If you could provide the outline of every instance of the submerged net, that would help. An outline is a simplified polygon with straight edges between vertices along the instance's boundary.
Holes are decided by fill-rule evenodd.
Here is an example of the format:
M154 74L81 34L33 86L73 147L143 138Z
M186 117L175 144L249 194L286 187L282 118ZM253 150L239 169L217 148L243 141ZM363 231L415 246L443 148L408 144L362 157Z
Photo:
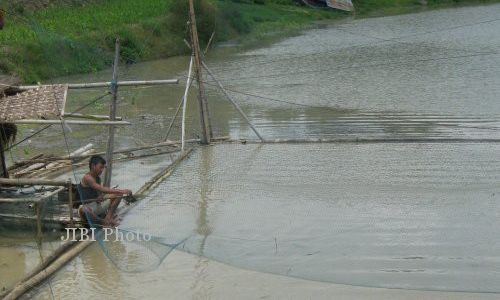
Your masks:
M125 256L110 258L117 265L127 265L123 270L146 270L142 266L162 259L172 248L247 269L319 281L369 286L434 290L496 292L498 249L494 244L498 205L495 200L497 175L489 176L500 166L490 163L488 150L478 145L399 145L389 152L383 145L316 145L220 145L198 151L176 171L172 177L161 185L128 214L120 226L123 230L151 234L156 245L166 245L162 255L145 251L139 260ZM351 155L367 159L363 161L348 160ZM415 158L407 162L409 153L413 153ZM425 153L426 159L418 158L418 153ZM124 242L121 247L136 249ZM467 173L468 177L459 177L456 173ZM279 155L286 148L286 159ZM464 162L464 153L470 153Z

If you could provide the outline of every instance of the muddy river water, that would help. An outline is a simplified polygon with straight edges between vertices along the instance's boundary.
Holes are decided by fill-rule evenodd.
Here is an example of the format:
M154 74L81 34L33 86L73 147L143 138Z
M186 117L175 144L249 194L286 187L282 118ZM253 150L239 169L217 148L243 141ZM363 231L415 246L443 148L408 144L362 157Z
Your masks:
M316 281L360 286L426 290L500 293L500 163L498 159L500 131L500 18L500 4L433 11L401 16L341 21L321 26L262 48L240 51L230 47L219 47L208 56L209 64L265 138L327 138L428 139L433 143L253 144L219 145L197 149L175 172L123 220L122 227L152 234L166 245L182 242L174 252L185 252L242 269ZM102 247L94 244L35 293L41 299L52 293L61 297L88 299L108 295L166 297L174 287L163 283L172 279L171 269L183 267L174 261L179 255L172 254L153 262L154 268L137 273L124 271L103 253ZM182 92L183 86L123 89L119 113L137 125L119 130L118 147L162 140ZM255 139L249 128L207 79L215 135ZM178 77L184 81L188 58L180 57L134 65L122 69L122 79L152 79ZM74 145L89 141L102 146L106 133L97 128L75 130L68 137ZM195 279L191 291L199 291L200 282L210 276L200 260L190 272ZM188 104L189 137L198 136L196 101ZM104 91L71 93L70 106L75 108ZM101 80L109 78L110 71L61 79L66 81ZM201 295L210 297L211 282L206 280ZM60 134L55 131L45 135L56 143ZM107 107L96 105L94 109L105 112ZM449 143L450 138L471 141ZM179 136L177 122L172 138ZM35 251L26 246L19 253Z

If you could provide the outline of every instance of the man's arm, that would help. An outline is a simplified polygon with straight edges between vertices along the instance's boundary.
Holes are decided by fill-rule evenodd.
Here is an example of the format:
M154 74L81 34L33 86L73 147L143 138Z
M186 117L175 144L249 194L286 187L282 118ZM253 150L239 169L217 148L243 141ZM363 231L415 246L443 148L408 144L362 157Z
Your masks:
M122 195L126 194L128 195L132 194L132 191L128 189L115 189L106 187L99 184L96 181L92 176L87 174L84 178L86 185L94 189L106 194L111 194Z

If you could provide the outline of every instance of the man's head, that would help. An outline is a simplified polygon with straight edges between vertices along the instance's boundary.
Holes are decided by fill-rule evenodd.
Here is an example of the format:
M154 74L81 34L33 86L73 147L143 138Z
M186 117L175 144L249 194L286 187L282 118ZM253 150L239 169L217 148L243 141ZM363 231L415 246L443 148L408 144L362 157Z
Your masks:
M95 155L91 157L89 161L89 167L90 171L98 175L101 175L106 166L106 160L102 157L98 155Z

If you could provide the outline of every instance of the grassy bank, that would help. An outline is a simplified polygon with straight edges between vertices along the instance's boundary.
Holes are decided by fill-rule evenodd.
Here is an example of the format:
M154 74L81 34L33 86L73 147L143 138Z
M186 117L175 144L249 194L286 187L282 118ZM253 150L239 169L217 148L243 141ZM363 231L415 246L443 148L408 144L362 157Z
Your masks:
M93 0L76 2L67 0L61 4L53 0L44 8L36 7L32 9L26 4L7 7L6 26L0 33L0 73L15 74L26 82L31 83L54 77L71 74L94 72L109 66L112 61L113 46L115 37L120 36L122 47L122 58L129 63L184 54L190 52L183 41L187 36L187 1L169 0ZM196 0L199 27L202 44L206 43L214 29L216 33L216 41L238 39L250 44L280 33L305 28L315 21L349 16L348 13L331 10L321 10L300 6L293 0ZM422 5L416 0L360 0L355 2L358 16L371 16L405 13L422 9ZM427 7L440 7L468 3L499 2L483 0L429 0Z

